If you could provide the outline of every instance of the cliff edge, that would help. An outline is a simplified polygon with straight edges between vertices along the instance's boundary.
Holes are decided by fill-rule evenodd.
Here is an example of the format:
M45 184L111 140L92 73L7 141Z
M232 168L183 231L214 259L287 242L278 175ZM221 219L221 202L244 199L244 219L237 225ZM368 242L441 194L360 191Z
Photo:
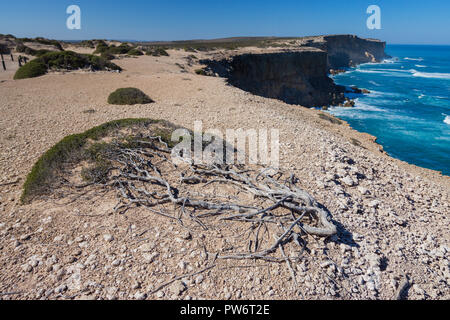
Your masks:
M251 93L265 97L278 99L290 104L295 104L309 107L340 104L345 101L344 93L346 88L336 85L328 75L331 69L340 69L354 66L363 63L380 61L386 57L385 50L386 43L378 40L370 39L364 39L350 35L336 35L304 38L287 48L274 48L259 50L252 50L248 49L226 54L219 54L210 59L201 61L208 66L206 70L208 74L227 78L230 84Z

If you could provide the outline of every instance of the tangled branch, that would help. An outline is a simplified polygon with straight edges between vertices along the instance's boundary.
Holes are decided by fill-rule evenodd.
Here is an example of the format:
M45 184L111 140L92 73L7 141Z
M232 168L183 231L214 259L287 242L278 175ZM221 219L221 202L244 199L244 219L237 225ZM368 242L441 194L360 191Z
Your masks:
M154 213L177 221L183 224L190 220L204 229L208 229L208 219L218 219L224 223L248 223L256 233L254 241L250 241L249 251L227 255L217 255L218 259L263 259L273 261L287 261L291 272L294 272L283 250L283 245L292 240L300 246L299 238L305 235L327 237L336 234L336 227L329 219L328 211L309 194L297 186L298 181L293 174L288 175L280 171L274 174L270 168L246 170L236 165L199 165L191 164L175 165L169 158L169 149L159 137L148 137L142 140L134 147L126 147L117 145L104 155L113 166L107 171L107 177L102 180L102 184L118 191L119 203L115 209L122 213L134 206L142 206ZM266 238L263 242L264 235L269 234L269 227L277 233L274 243ZM173 204L177 209L172 212L164 211L163 204ZM269 256L280 249L282 254L280 258ZM262 248L262 242L269 243L266 248ZM217 192L224 191L224 195Z

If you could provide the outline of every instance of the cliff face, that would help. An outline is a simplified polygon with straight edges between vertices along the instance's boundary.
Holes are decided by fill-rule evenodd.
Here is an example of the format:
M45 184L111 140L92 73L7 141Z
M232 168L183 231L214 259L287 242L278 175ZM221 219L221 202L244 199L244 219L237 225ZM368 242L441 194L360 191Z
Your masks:
M362 63L374 62L378 62L387 57L385 51L386 43L375 39L363 39L353 35L336 35L332 36L326 36L313 39L307 42L305 45L318 48L328 53L328 62L329 68L334 69L352 67Z
M207 66L207 73L212 74L217 74L228 79L229 83L248 92L265 97L278 99L290 104L296 104L308 107L330 105L337 105L345 101L344 92L346 88L336 85L328 75L328 70L352 66L362 63L379 61L385 57L385 43L377 40L367 40L352 36L326 36L305 38L301 45L290 49L265 49L259 52L236 53L229 56L203 61Z
M320 105L328 105L334 102L339 103L343 98L343 88L335 85L332 79L327 76L327 55L325 51L310 49L295 51L239 55L210 64L212 71L228 78L229 83L248 92L261 96L278 99L290 104L297 104L308 107Z

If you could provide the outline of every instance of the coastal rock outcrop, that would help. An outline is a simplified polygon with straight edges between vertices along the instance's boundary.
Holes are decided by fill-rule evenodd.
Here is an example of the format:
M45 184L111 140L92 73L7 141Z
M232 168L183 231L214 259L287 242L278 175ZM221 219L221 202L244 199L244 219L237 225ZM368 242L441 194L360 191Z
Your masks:
M218 75L227 79L231 85L260 96L282 100L287 103L311 107L329 105L338 105L345 102L345 88L336 84L329 76L330 70L341 70L362 63L379 61L386 57L385 50L385 42L372 39L363 39L349 35L310 37L303 39L299 45L293 48L266 49L262 51L235 52L201 61L206 67L205 74Z
M362 63L377 62L389 57L389 56L385 54L386 43L376 39L366 39L360 38L354 35L329 35L331 36L314 37L306 41L305 46L318 48L328 53L328 65L330 69L338 69L352 67Z
M229 83L244 90L260 96L278 99L290 104L296 104L308 107L323 105L338 104L343 102L345 88L334 84L333 80L328 77L327 52L313 48L300 48L295 50L283 51L277 51L266 53L248 53L232 56L218 61L214 60L202 61L208 65L207 69L211 72L227 78Z

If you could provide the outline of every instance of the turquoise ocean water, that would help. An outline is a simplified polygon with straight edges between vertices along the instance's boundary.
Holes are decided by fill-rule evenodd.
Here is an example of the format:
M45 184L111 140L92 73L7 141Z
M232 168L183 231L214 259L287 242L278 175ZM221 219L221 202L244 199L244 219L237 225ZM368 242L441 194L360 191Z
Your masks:
M423 167L439 171L446 175L450 175L450 46L400 45L388 45L385 52L393 58L387 59L382 63L369 63L350 69L345 73L334 76L335 82L340 85L353 86L370 90L371 94L351 96L357 100L355 108L332 107L328 111L338 117L347 121L354 129L374 135L387 153L396 158Z

